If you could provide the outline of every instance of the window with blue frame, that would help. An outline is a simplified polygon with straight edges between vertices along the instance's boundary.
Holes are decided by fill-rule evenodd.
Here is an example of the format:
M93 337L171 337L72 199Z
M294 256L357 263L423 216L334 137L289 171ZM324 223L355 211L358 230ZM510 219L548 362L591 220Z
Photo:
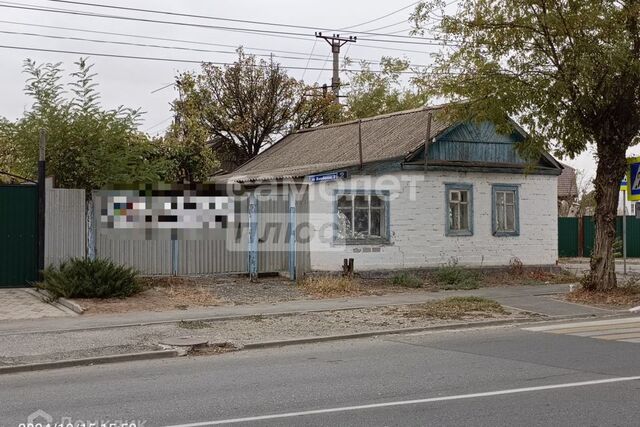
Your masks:
M389 193L373 191L350 191L346 190L336 192L335 214L336 218L334 241L352 244L383 243L389 241Z
M511 185L497 184L492 186L492 231L494 236L515 236L519 235L519 189L517 185Z
M465 184L454 183L450 184L445 184L446 220L446 236L469 236L473 235L473 188L471 184Z

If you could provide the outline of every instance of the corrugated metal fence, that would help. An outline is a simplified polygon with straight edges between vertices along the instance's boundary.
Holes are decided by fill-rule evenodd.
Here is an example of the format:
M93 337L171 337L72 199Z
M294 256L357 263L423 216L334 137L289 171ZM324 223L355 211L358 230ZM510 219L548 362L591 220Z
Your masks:
M175 241L167 240L147 240L123 238L121 233L113 233L100 219L100 198L108 194L108 191L94 192L95 219L95 240L96 256L109 259L119 264L133 267L143 274L154 275L192 275L226 273L247 273L249 269L249 229L233 223L233 230L213 231L213 238L179 239ZM286 273L289 269L289 234L290 230L289 217L289 195L276 194L258 197L258 273ZM296 245L296 253L295 262L297 275L301 275L310 268L309 243L307 239L300 238ZM306 223L308 216L308 197L306 193L296 204L296 225ZM233 203L239 211L235 213L246 218L248 211L247 196L234 196ZM230 232L239 237L236 241L230 238Z
M595 224L593 216L584 216L582 219L574 217L558 218L558 248L560 257L577 257L579 256L590 257L592 252L595 235ZM640 257L640 219L637 219L633 216L627 216L627 257ZM622 240L623 216L618 216L616 226L617 238ZM579 224L582 220L582 226Z
M46 190L45 241L45 266L57 265L61 262L73 257L84 257L86 252L85 215L85 191L80 189L61 189L53 188L51 180L47 180Z

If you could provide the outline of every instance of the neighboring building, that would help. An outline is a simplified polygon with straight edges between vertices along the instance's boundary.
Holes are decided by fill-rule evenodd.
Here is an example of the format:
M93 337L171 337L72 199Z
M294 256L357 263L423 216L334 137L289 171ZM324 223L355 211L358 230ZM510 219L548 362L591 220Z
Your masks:
M544 152L533 167L520 157L514 144L527 137L520 127L512 135L500 135L491 123L455 123L444 119L440 107L402 112L356 121L298 131L287 136L221 180L242 184L248 190L286 194L286 183L295 183L304 194L304 222L298 218L298 238L310 236L304 247L308 250L310 270L334 271L341 269L344 258L355 258L355 270L368 270L431 267L453 262L470 266L502 266L517 258L527 265L551 265L557 261L557 181L563 167L550 155ZM434 113L427 156L424 151L428 112Z
M557 190L558 196L558 214L563 217L572 216L576 216L579 210L578 201L578 190L575 169L563 163L562 165L563 169L561 174L558 178Z

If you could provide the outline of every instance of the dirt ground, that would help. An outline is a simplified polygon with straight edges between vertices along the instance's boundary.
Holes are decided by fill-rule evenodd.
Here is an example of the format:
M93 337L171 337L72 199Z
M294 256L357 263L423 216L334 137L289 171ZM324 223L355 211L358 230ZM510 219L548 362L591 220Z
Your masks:
M609 292L589 292L582 290L578 290L565 295L564 299L571 302L594 306L602 308L615 309L628 309L634 307L640 306L640 286L624 286Z
M349 288L347 293L333 292L320 293L305 286L300 286L282 277L262 277L255 283L250 282L247 276L234 275L177 277L142 277L145 290L138 294L126 299L73 299L86 310L84 315L103 314L111 314L138 311L159 311L182 310L222 305L273 304L286 301L360 295L381 295L393 293L436 292L443 288L434 280L432 271L407 272L415 278L412 286L395 282L393 273L356 277L357 286ZM556 274L541 270L523 271L487 271L478 274L477 287L500 286L539 285L576 282L575 276Z

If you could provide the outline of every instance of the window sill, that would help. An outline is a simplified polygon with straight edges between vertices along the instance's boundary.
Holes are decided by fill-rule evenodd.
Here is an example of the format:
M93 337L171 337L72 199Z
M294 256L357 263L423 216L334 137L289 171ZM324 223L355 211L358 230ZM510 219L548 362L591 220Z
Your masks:
M473 232L471 231L456 231L450 230L452 231L446 231L445 235L448 237L466 237L473 236Z
M392 243L387 239L380 238L376 239L375 237L370 239L360 239L334 240L333 244L337 246L372 246L370 245L388 246Z
M494 238L495 237L515 237L519 236L519 232L517 231L507 232L509 231L503 231L497 232L497 231L493 233Z

